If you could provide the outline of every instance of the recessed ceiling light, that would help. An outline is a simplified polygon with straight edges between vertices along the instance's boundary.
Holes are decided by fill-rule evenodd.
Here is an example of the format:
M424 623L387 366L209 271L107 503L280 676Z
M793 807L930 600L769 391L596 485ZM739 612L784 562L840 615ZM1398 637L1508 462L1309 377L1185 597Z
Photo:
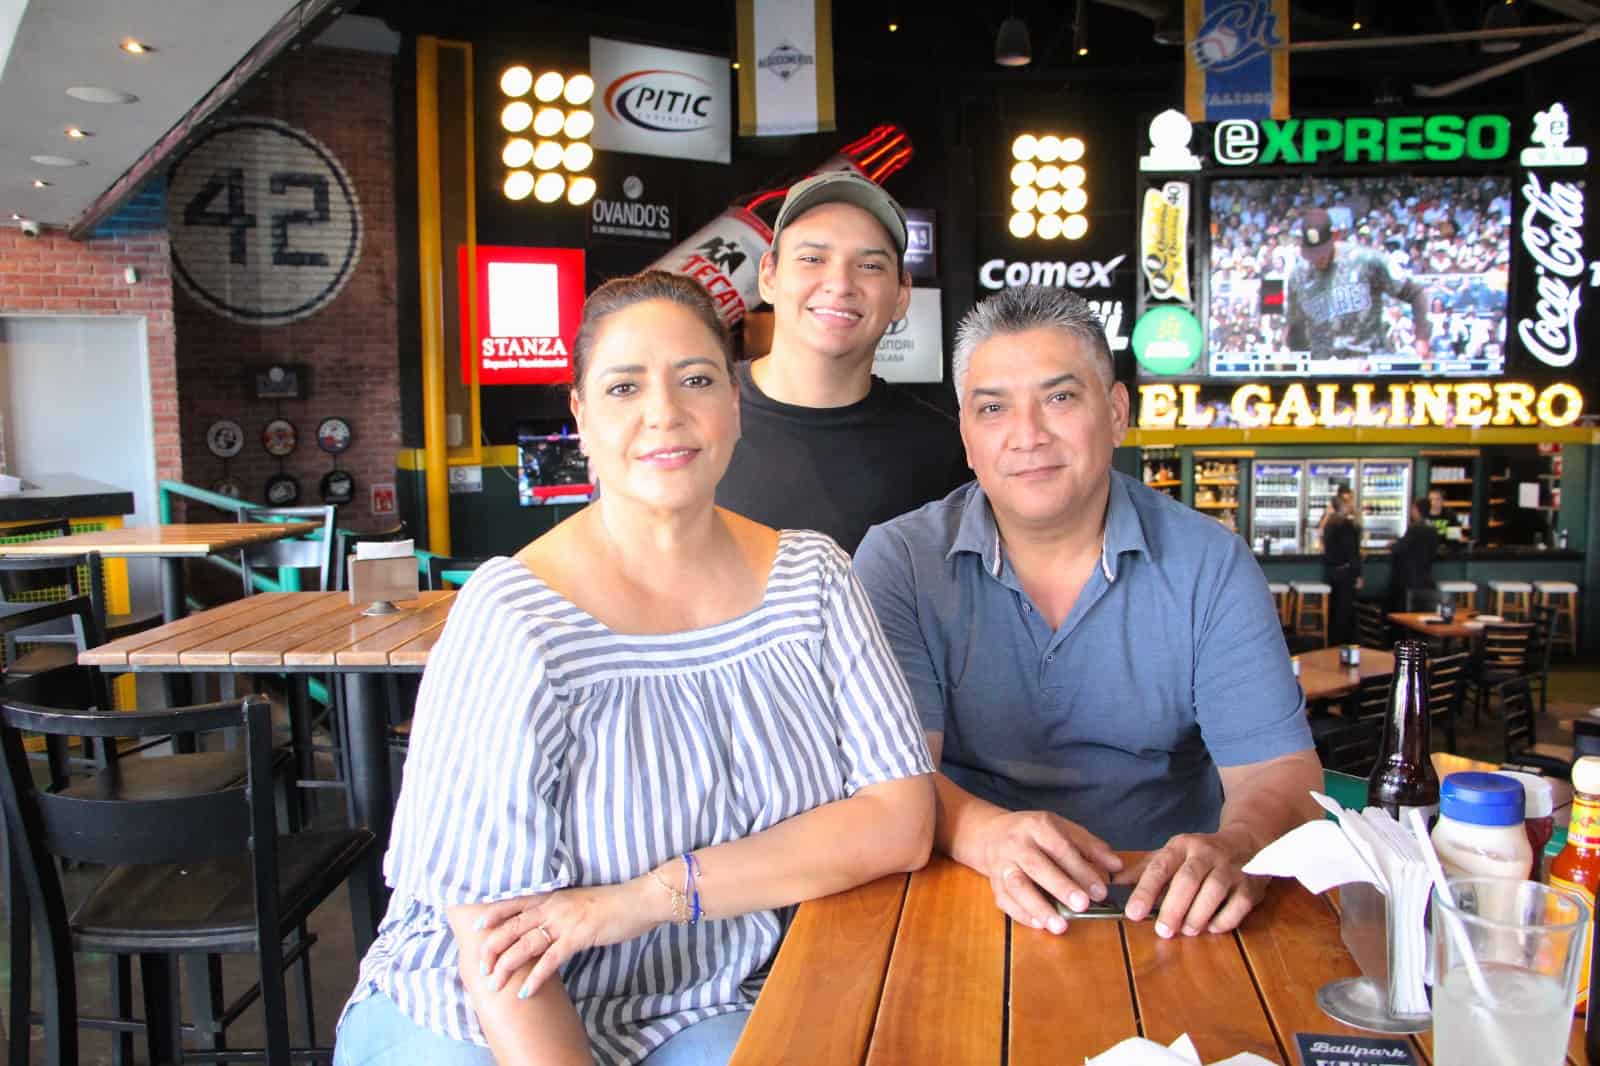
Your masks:
M55 155L32 155L31 159L34 163L45 166L58 167L69 167L86 166L88 162L78 159Z
M122 40L119 45L122 50L130 54L139 55L154 52L155 49L144 43L132 38Z
M21 221L25 217L16 212L12 212L10 215L11 220L16 221Z
M32 183L33 187L42 189L51 186L50 182L40 179L35 179Z
M69 126L64 131L65 135L74 139L84 139L94 135L90 132L75 126Z
M67 95L80 101L101 104L129 104L137 102L139 98L133 94L113 89L89 86L68 87L65 91Z

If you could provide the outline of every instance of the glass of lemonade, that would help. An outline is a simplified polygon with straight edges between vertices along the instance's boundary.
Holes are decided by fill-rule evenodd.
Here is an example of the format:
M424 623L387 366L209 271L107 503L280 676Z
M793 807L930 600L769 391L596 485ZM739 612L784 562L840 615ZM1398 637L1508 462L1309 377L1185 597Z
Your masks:
M1451 1066L1560 1066L1565 1060L1580 973L1587 967L1589 907L1576 895L1535 882L1485 878L1452 878L1449 900L1433 896L1433 935L1436 973L1433 994L1434 1061ZM1482 972L1491 999L1486 1000L1470 973L1460 945L1463 931ZM1449 926L1453 915L1461 928L1453 933Z

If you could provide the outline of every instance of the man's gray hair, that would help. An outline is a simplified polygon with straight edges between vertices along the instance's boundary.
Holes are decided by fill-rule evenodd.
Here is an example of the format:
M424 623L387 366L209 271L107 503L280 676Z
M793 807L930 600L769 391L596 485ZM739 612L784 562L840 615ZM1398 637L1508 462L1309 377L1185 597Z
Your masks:
M1007 289L980 302L965 315L958 326L952 364L952 377L959 405L963 398L965 380L973 352L979 346L995 337L1044 328L1059 329L1083 343L1096 356L1095 363L1105 386L1109 389L1115 381L1114 362L1103 326L1086 300L1068 289L1030 285Z

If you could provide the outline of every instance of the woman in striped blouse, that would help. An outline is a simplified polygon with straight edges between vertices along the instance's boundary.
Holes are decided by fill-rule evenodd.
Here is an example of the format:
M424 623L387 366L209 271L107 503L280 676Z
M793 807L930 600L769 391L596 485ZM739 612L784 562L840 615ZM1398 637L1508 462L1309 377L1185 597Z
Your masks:
M586 1063L685 1066L727 1062L796 903L925 863L934 825L933 769L905 684L844 553L821 533L766 528L713 505L714 493L739 435L739 400L727 335L706 292L683 277L650 272L606 283L588 299L574 352L573 415L603 492L597 501L517 553L485 563L459 594L423 679L385 873L394 895L340 1024L335 1066Z

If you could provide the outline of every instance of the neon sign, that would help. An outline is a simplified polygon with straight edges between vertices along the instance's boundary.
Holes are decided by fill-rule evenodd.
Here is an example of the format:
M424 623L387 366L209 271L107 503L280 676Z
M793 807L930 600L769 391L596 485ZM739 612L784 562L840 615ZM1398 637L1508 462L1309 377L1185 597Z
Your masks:
M1265 120L1229 119L1216 124L1213 135L1213 154L1217 163L1229 166L1306 164L1333 161L1349 163L1452 162L1464 159L1487 161L1503 159L1510 151L1511 121L1503 115L1443 115Z
M1248 428L1283 427L1362 427L1385 428L1518 426L1559 428L1575 423L1585 410L1582 393L1572 384L1554 383L1541 389L1523 382L1464 382L1388 384L1380 402L1377 386L1371 383L1306 385L1294 382L1276 393L1271 385L1254 383L1237 387L1227 405L1233 424ZM1217 423L1217 411L1202 402L1200 385L1149 384L1140 386L1139 427L1155 429L1205 429Z
M1521 242L1534 264L1538 299L1533 317L1520 320L1516 332L1529 354L1552 367L1570 366L1578 356L1577 316L1581 307L1584 273L1594 268L1585 260L1583 240L1585 202L1582 183L1573 181L1552 181L1547 188L1539 173L1529 169L1522 190L1526 205L1521 221ZM1587 149L1566 146L1570 133L1566 109L1559 103L1535 116L1532 140L1539 146L1524 150L1521 157L1524 164L1551 166L1582 166L1587 160Z

